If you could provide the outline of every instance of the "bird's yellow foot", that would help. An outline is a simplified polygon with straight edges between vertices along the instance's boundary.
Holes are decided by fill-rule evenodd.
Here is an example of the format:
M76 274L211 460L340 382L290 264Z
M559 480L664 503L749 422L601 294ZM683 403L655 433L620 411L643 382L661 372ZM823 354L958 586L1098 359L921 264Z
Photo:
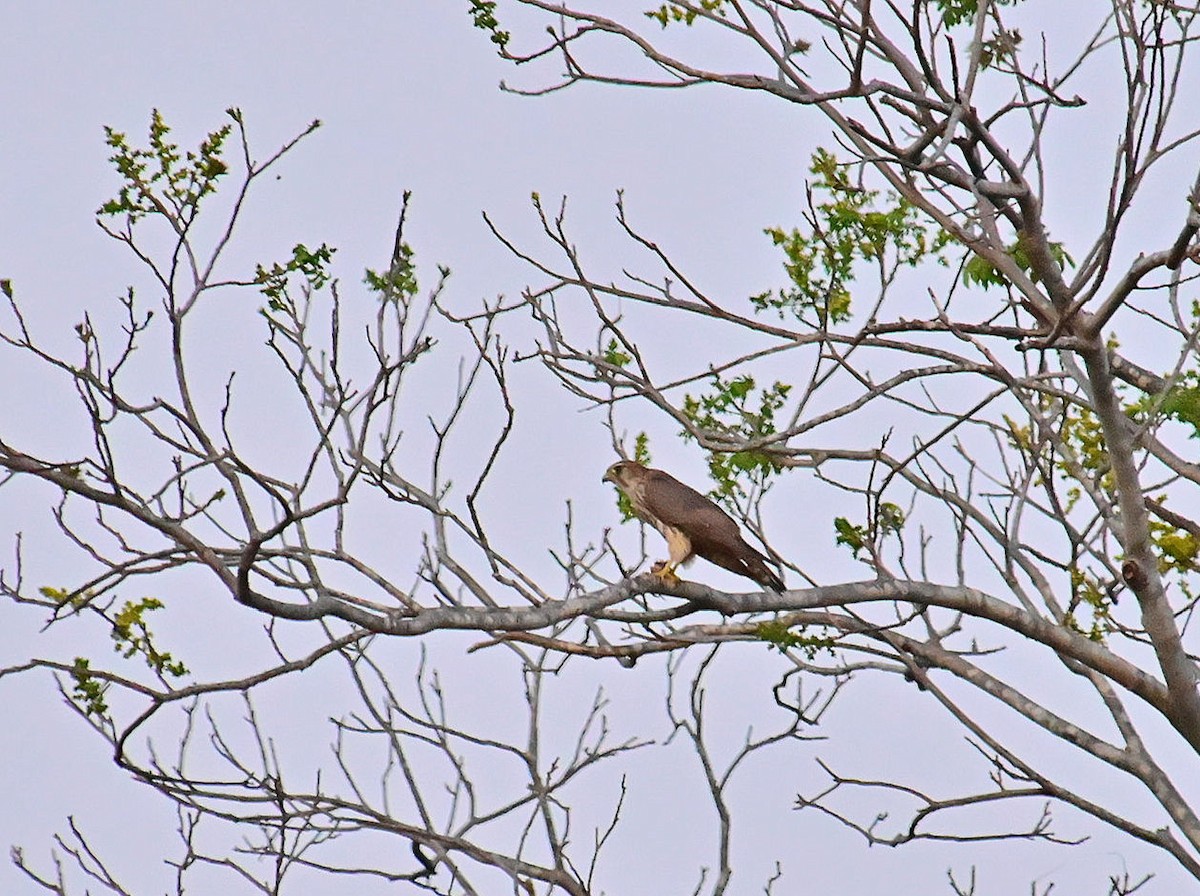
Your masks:
M658 577L667 585L678 585L681 581L672 564L667 560L655 562L651 568L651 573Z

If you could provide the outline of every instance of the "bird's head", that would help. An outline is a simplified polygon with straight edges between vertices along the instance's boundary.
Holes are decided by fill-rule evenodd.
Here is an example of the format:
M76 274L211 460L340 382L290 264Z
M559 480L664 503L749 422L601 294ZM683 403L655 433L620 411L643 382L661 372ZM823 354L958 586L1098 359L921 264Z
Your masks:
M602 481L608 481L623 489L634 480L644 474L646 469L643 465L634 461L622 460L611 465L602 477Z

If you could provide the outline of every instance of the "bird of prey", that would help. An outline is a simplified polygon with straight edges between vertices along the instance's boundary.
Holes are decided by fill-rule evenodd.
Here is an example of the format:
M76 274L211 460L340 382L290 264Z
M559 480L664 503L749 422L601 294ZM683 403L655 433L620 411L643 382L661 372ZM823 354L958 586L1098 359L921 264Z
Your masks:
M785 591L785 585L779 576L766 565L765 558L744 540L735 521L710 499L661 470L650 468L633 461L620 461L609 467L602 479L614 484L626 495L638 516L658 529L667 540L669 559L654 564L653 571L667 583L679 582L676 569L697 555L713 563L777 592Z

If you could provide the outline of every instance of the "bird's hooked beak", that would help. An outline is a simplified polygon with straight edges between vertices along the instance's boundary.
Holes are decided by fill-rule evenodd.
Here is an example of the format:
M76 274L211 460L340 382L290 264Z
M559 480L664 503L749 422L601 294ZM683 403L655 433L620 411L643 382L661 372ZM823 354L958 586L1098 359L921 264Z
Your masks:
M602 478L602 482L607 481L617 485L617 480L614 474L612 466L607 469Z

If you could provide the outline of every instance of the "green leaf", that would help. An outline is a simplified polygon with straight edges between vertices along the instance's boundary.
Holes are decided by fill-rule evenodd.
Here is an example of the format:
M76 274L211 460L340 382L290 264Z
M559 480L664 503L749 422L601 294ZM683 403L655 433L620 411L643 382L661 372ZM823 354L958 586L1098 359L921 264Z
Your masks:
M864 527L852 524L846 517L836 517L834 521L835 535L835 544L851 548L853 556L857 559L861 550L865 549L867 542L867 533Z
M604 355L604 361L610 365L617 367L624 367L632 361L632 356L622 350L622 347L615 337L610 339L606 347Z

